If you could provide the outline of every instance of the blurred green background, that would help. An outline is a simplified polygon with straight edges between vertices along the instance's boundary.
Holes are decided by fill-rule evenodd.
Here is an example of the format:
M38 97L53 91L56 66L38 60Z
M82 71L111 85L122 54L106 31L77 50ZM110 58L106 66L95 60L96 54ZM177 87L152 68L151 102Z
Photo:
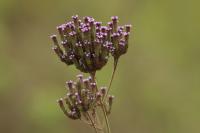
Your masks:
M110 16L119 15L121 25L132 23L134 31L131 36L130 41L130 45L128 53L121 58L111 92L116 96L112 114L110 117L112 133L200 133L200 39L200 2L196 0L160 0L98 0L59 0L55 1L43 0L0 0L0 133L6 133L92 133L94 130L78 121L73 121L66 118L56 104L56 100L60 97L64 95L65 91L64 85L66 80L74 79L75 75L79 73L74 67L68 67L59 61L51 49L51 41L48 36L56 32L56 26L70 20L72 15L77 14L82 17L85 16L92 16L96 19L105 23L110 20ZM107 85L111 74L112 66L112 60L102 71L97 73L98 82L103 86Z

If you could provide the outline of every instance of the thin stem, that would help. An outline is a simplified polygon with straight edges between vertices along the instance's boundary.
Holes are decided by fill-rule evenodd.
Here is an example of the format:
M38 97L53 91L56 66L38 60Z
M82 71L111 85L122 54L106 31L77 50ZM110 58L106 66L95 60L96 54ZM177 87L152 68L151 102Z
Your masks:
M103 104L102 100L100 100L101 108L105 119L108 132L108 133L112 133L111 132L108 119L106 112L106 110ZM96 82L95 80L95 76L96 72L94 72L90 73L91 76L93 81ZM116 69L116 64L114 68Z
M87 112L88 117L90 120L92 125L95 130L95 133L98 133L97 129L94 122L91 117L89 113Z
M92 72L91 71L90 75L92 79L93 82L95 82L95 79L96 71Z
M85 121L87 120L80 119L83 123L87 124L93 127L93 124L89 122ZM96 126L96 127L98 130L102 130L102 128Z
M108 89L103 99L103 103L104 102L110 90L114 77L117 67L118 63L118 58L115 58L114 61L114 66L112 74L109 85Z
M105 119L108 132L108 133L112 133L111 132L108 119L105 108L102 101L100 101L101 105L101 108Z
M103 128L103 126L99 118L99 116L97 112L96 112L95 116L96 115L97 122L99 126L99 128L100 126L102 130L98 131L101 133L104 133Z

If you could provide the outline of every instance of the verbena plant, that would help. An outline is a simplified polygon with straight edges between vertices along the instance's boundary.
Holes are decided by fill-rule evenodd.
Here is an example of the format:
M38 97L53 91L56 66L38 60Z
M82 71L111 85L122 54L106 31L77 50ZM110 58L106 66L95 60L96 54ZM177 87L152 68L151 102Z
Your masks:
M96 21L91 17L85 17L81 21L76 14L76 16L72 16L72 20L57 27L60 38L59 42L56 35L52 35L51 38L53 42L53 49L62 62L63 62L67 65L74 65L79 70L84 73L88 73L91 75L87 78L84 78L82 74L79 74L76 81L69 80L71 81L66 82L68 91L66 95L58 100L58 104L65 115L69 118L75 120L80 120L94 128L96 133L111 133L108 119L108 115L110 115L113 102L114 96L108 95L116 70L117 66L120 56L126 53L128 48L128 43L131 26L132 25L118 26L118 17L116 16L111 17L112 22L108 22L108 26L102 26L102 23ZM96 72L102 69L106 65L111 55L114 59L114 63L112 75L108 87L98 87L96 79ZM106 126L104 129L103 123L106 122ZM101 115L103 117L101 120Z

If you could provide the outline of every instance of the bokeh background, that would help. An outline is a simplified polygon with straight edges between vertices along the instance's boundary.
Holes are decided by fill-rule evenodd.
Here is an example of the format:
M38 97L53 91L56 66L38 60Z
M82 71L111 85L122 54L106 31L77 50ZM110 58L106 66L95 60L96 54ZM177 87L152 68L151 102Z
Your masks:
M113 133L200 133L200 23L200 2L196 0L133 0L58 0L0 0L0 133L92 133L93 129L80 122L70 120L66 118L56 104L56 100L63 95L66 91L64 87L66 81L70 79L74 79L75 75L79 73L74 67L68 67L61 63L54 54L51 49L51 41L48 36L56 32L56 26L70 20L72 15L77 14L82 17L85 16L92 16L96 19L105 23L110 20L110 16L119 15L121 25L132 23L134 31L131 36L130 41L130 45L128 53L121 58L111 92L116 96L112 114L110 118ZM112 59L109 64L100 72L97 73L98 82L103 86L108 84L112 69Z

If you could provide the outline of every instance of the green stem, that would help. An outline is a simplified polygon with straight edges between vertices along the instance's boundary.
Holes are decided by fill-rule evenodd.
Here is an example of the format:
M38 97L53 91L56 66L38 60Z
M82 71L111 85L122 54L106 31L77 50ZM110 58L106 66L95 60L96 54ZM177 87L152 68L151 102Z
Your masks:
M101 108L105 119L108 132L108 133L112 133L111 132L108 119L106 112L106 110L104 106L102 101L100 101L101 103Z
M90 120L92 125L95 130L95 133L98 133L97 129L94 122L91 117L89 113L87 112L88 117Z
M108 132L108 133L112 133L111 132L108 119L106 112L106 110L103 104L102 100L100 100L101 108L105 119ZM96 82L95 79L95 77L96 71L89 74L91 75L93 81ZM115 64L115 66L116 66L116 65ZM116 67L115 68L116 70Z
M93 124L89 122L82 119L80 119L83 123L87 124L93 127ZM101 127L97 127L97 126L95 127L99 130L103 130L102 129Z
M107 97L108 94L111 88L111 87L114 77L117 67L118 63L118 58L115 58L114 61L114 66L112 74L109 85L108 89L103 99L103 103Z
M104 133L103 128L103 126L99 118L99 115L97 113L97 111L95 115L96 115L97 122L100 128L101 126L102 130L99 130L100 133Z
M93 82L95 82L95 79L96 71L92 72L91 71L90 75L92 79Z

